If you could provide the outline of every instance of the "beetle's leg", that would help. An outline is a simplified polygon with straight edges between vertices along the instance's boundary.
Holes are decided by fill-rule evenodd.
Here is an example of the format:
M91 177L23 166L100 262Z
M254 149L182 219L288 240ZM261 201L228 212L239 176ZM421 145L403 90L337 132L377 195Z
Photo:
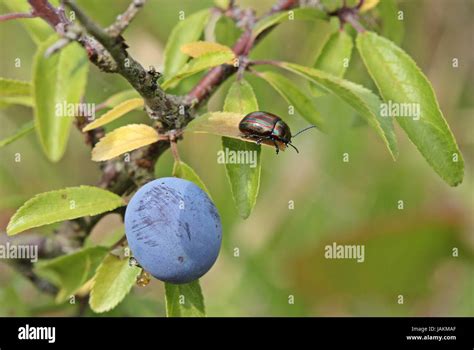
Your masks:
M257 139L256 140L256 144L259 145L262 143L263 139L264 138L259 138Z
M278 145L276 141L272 139L273 142L275 146L276 150L276 154L278 155L279 153L279 149Z

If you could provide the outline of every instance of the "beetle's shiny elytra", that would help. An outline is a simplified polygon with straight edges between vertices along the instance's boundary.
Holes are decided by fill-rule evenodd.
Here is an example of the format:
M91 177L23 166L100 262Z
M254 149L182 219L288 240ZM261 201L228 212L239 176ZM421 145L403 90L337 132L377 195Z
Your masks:
M262 143L275 146L277 155L279 150L283 150L289 145L295 149L297 153L299 153L298 149L292 145L291 141L292 135L289 126L279 117L269 112L257 111L248 114L239 122L239 130L243 133L242 137L256 141L258 145ZM315 127L310 125L310 127L301 131L297 134L310 128Z

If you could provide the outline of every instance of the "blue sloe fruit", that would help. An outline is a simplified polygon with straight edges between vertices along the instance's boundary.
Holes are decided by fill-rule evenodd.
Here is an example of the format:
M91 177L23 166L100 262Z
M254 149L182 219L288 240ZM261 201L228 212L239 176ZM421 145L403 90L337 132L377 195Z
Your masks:
M128 243L134 257L143 268L159 280L176 284L188 283L204 275L212 266L216 260L221 246L222 234L221 220L215 206L206 193L192 182L178 178L170 177L157 179L146 184L137 191L128 204L125 215L125 226Z

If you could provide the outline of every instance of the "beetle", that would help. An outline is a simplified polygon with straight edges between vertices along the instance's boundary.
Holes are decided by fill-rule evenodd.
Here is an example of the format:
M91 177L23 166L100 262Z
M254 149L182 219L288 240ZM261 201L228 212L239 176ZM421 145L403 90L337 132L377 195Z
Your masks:
M254 140L258 144L262 143L275 146L277 155L281 149L282 150L289 145L295 149L297 153L299 153L298 149L291 143L291 139L301 133L307 130L316 127L312 125L300 131L292 136L289 126L279 117L276 115L268 112L260 111L256 111L248 114L240 121L239 126L243 138Z

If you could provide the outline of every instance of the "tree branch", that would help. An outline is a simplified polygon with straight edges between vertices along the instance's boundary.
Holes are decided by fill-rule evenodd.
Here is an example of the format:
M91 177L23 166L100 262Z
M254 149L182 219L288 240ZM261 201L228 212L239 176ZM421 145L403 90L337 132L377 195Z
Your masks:
M63 39L51 47L48 53L52 54L72 41L78 41L87 51L90 61L104 71L122 75L145 100L145 107L149 116L160 121L162 125L159 130L162 134L185 127L192 119L192 114L210 95L220 85L237 71L236 66L222 65L210 70L187 96L181 97L167 94L156 84L159 74L152 69L146 70L128 54L127 47L121 35L144 4L146 0L134 0L123 14L117 18L116 22L104 30L93 21L71 0L64 1L76 14L85 31L67 19L62 8L55 8L46 0L28 0L33 14L47 22ZM121 157L101 163L102 177L99 185L122 196L127 196L137 188L153 178L154 166L157 160L170 146L170 141L160 141L132 152L128 163ZM65 222L52 238L53 245L46 245L41 257L49 258L78 249L95 224L105 213L87 220L79 219ZM254 11L248 10L243 12L241 20L245 31L232 48L243 63L248 64L247 56L250 50L268 31L264 32L256 38L252 38L252 29L256 22ZM31 263L14 264L17 269L43 291L55 294L56 288L34 274ZM298 0L280 0L264 17L279 11L288 10L298 5ZM89 132L85 135L86 144L93 146L103 134L103 129L100 128ZM77 127L81 131L87 122L87 118L81 117L76 120ZM184 116L178 111L182 105L186 106ZM24 238L36 242L34 238L25 233ZM173 134L173 142L182 134Z

